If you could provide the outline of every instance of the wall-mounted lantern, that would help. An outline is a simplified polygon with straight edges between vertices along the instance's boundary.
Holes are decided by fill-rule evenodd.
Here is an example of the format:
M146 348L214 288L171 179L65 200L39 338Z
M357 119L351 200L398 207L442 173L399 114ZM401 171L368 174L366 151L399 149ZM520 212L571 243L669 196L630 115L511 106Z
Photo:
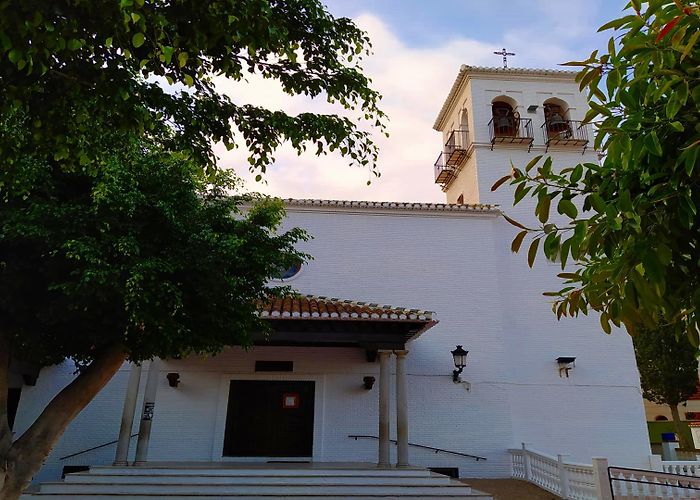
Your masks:
M575 367L575 363L576 357L570 356L563 356L556 358L556 360L559 366L559 373L560 377L564 377L569 378L569 371Z
M175 372L171 372L166 375L170 388L171 387L177 388L180 382L180 374Z
M453 382L456 383L462 382L461 381L460 375L466 365L468 351L463 349L462 345L457 345L455 349L451 351L453 358L454 365L456 369L453 372Z
M364 377L363 378L363 385L364 389L368 390L372 389L376 379L375 378L374 376L366 376Z

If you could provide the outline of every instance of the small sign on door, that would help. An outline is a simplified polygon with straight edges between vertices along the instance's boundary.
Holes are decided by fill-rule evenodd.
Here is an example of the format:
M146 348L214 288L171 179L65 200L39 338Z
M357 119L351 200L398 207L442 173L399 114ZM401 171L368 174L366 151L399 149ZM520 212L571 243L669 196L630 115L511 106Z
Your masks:
M282 404L283 409L294 409L299 408L300 398L299 393L283 393Z

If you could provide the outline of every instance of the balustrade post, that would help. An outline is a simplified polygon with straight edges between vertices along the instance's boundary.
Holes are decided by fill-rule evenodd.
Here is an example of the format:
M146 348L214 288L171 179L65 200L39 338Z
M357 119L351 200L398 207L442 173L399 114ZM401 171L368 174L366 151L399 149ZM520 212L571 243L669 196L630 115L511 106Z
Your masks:
M564 457L567 455L557 454L557 463L560 485L560 495L563 499L568 500L569 498L569 481L568 470L564 461Z
M649 457L650 465L650 469L656 471L660 472L664 472L662 460L662 457L658 455L650 455Z
M612 492L609 477L608 466L608 462L606 458L594 457L592 460L596 491L598 500L613 500Z
M522 445L523 455L525 474L525 480L530 481L532 480L532 475L531 462L529 454L527 450L527 443L523 442Z

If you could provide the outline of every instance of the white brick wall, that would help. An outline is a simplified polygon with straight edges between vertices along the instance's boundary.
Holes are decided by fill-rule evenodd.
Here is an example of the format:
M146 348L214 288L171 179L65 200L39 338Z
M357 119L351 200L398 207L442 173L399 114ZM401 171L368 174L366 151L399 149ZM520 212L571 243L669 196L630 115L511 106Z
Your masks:
M509 474L507 449L525 441L544 452L569 454L572 461L589 462L592 456L607 456L614 465L644 466L650 453L638 380L629 337L621 330L605 336L594 317L557 322L541 292L556 287L555 266L541 262L529 271L522 255L510 255L509 244L514 229L502 219L490 214L411 212L370 209L291 209L287 224L306 227L315 238L302 247L315 257L291 283L301 292L433 310L441 322L408 346L410 441L488 457L488 462L478 462L411 448L412 463L430 466L459 466L463 476L505 476ZM247 352L235 348L213 358L166 362L161 368L150 455L153 460L208 460L220 458L228 379L253 377L254 360L294 360L294 378L317 380L314 459L321 461L376 461L376 442L348 440L347 434L377 434L377 386L370 392L361 389L363 375L378 375L378 363L368 364L362 350L347 348L292 348L266 347ZM60 470L58 457L116 438L128 372L123 371L68 429L37 480L55 478ZM70 378L69 367L43 369L37 387L24 391L17 418L19 432L48 399ZM451 382L452 362L450 352L459 343L471 352L462 379L471 383L471 392ZM554 358L564 355L578 357L569 379L560 378ZM113 458L114 446L90 456L90 461L109 463ZM169 370L181 373L181 385L176 389L168 387L165 375Z

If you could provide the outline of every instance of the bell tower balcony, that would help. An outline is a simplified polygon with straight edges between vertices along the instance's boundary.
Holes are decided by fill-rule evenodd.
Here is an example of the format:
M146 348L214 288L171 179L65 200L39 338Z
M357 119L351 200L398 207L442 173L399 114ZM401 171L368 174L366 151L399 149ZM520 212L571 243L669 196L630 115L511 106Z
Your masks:
M470 153L469 133L467 129L458 129L451 132L444 146L443 150L434 164L435 178L435 182L444 186L450 182L456 175L459 168L466 160Z
M554 118L546 120L542 127L545 145L547 150L551 146L559 146L582 147L584 153L589 143L589 138L588 125L584 124L580 121L564 119L555 116Z
M491 149L492 151L495 144L524 144L528 146L528 152L532 146L534 139L532 120L528 118L521 118L514 114L509 116L495 116L490 120L488 124L490 136Z

